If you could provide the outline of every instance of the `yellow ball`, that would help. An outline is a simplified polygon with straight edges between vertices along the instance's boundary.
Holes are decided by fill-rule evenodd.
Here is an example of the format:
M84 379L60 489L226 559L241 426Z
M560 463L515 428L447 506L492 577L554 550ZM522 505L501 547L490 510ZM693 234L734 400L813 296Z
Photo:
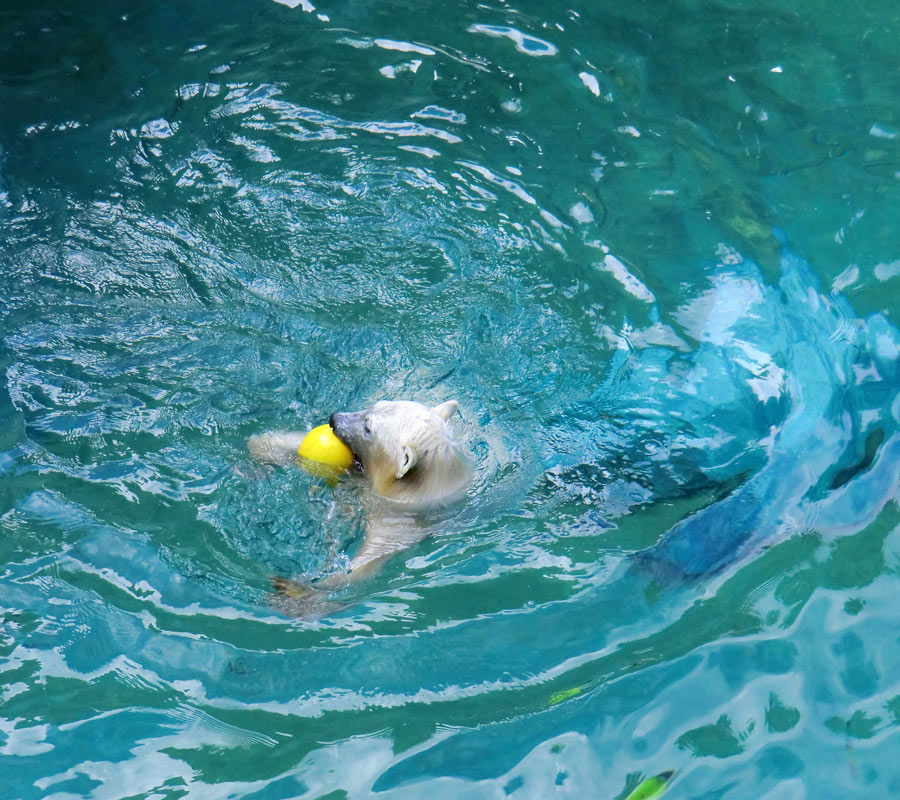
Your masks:
M353 464L354 460L353 452L343 443L339 440L328 424L323 424L310 431L303 440L298 450L298 454L302 459L340 471L348 470Z

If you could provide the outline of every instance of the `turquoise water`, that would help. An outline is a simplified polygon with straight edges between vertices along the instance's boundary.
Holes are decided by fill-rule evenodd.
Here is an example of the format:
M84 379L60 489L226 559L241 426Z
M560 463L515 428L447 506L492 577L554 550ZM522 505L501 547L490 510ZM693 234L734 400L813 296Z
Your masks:
M895 67L900 15L894 4L680 2L559 6L536 2L467 4L210 2L25 6L0 8L0 656L0 771L3 797L622 798L644 777L675 769L666 798L892 797L899 795L900 643L897 628L900 293L900 75ZM458 434L476 470L466 501L431 518L429 538L340 599L345 608L318 621L287 618L268 595L272 574L314 577L341 569L365 525L354 480L332 487L298 469L267 469L248 460L245 437L270 429L304 429L380 398L459 399Z

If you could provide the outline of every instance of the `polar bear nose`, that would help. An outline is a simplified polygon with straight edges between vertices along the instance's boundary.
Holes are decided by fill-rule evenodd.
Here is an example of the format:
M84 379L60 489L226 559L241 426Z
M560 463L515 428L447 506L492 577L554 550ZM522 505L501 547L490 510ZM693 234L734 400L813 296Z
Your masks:
M329 425L339 440L352 449L357 438L353 424L355 415L347 412L335 412L329 418Z
M343 440L343 436L348 435L349 431L352 426L353 415L346 412L334 412L329 418L329 425L338 437Z

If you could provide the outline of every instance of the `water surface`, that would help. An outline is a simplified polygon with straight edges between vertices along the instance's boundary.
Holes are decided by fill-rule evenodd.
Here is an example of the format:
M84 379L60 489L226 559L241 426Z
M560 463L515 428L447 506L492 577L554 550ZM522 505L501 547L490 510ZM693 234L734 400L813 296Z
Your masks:
M900 78L894 65L899 18L894 4L647 3L549 7L545 4L253 3L85 4L74 10L16 4L0 11L0 554L0 758L8 797L576 797L622 798L642 777L676 769L671 798L807 798L898 794L899 641L896 635L900 247L894 216L900 200ZM343 567L365 524L352 480L332 487L298 469L264 469L247 458L244 441L253 432L318 425L333 411L401 396L430 403L459 399L458 434L476 469L466 501L434 517L431 537L344 599L346 608L317 622L284 617L268 598L270 575L318 576Z

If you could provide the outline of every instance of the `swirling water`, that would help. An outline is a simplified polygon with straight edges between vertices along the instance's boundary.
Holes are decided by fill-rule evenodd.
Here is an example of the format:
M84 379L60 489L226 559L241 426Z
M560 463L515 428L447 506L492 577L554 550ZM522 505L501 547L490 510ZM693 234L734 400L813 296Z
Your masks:
M0 47L0 533L0 751L5 797L610 797L624 797L642 776L676 770L667 798L896 797L900 642L897 636L900 248L894 214L900 200L900 76L894 66L900 13L893 4L695 2L552 6L529 1L446 4L200 2L2 7ZM285 618L268 596L271 574L318 575L341 567L365 525L353 480L330 486L298 469L265 469L248 461L245 437L275 427L307 428L339 410L394 397L461 401L458 432L477 470L465 502L434 519L432 536L345 598L346 608L318 621Z

